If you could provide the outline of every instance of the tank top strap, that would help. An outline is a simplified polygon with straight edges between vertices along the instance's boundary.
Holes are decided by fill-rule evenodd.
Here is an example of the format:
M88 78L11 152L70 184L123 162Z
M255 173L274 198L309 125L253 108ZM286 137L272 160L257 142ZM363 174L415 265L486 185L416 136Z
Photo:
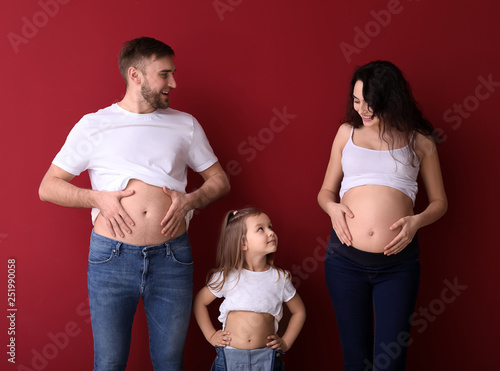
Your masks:
M351 130L349 138L347 143L353 145L354 145L353 139L354 131L354 126L351 126Z
M350 149L348 148L350 147L354 147L353 136L354 132L354 128L355 127L351 126L351 130L350 135L342 151L343 152Z

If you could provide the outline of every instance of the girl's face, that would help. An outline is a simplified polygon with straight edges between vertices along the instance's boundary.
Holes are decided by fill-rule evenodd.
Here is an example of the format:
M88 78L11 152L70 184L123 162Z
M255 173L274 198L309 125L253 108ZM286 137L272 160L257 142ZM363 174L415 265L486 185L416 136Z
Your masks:
M363 81L358 80L354 86L353 95L353 106L360 116L361 116L364 126L370 127L379 125L379 120L377 116L375 116L369 107L367 102L363 98Z
M261 215L251 216L246 219L247 232L245 237L245 241L243 245L243 250L254 255L260 255L264 256L274 252L277 250L278 238L272 227L269 217L265 214L259 214Z

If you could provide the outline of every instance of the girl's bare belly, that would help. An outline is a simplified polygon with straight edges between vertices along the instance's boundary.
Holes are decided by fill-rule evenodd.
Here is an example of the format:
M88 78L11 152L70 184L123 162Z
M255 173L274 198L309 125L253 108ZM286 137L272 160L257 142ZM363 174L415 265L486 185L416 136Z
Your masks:
M267 336L274 335L274 317L267 313L259 313L247 311L232 311L227 316L225 330L230 332L231 341L229 346L239 349L244 349L249 350L254 349L265 348L268 341Z
M378 185L367 185L353 188L344 194L341 203L347 206L354 213L354 218L346 218L348 227L352 237L352 246L360 250L377 253L383 252L386 245L395 238L400 231L400 228L393 231L389 229L391 225L401 218L405 216L413 215L413 209L411 199L399 190L390 187Z
M97 234L132 245L153 245L160 244L176 237L184 233L186 229L184 221L174 237L168 237L160 233L163 227L159 224L165 216L171 204L171 198L164 193L162 188L150 185L135 179L131 179L125 189L126 190L132 189L136 192L131 196L120 199L122 206L135 223L135 226L128 226L133 230L131 234L124 232L125 236L122 238L117 234L113 237L107 227L104 218L99 214L95 222L94 230Z

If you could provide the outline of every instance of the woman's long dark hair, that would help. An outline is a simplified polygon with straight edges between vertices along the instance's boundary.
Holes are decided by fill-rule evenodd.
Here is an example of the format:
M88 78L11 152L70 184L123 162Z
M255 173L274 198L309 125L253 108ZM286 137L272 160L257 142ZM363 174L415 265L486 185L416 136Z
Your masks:
M394 149L394 129L402 134L410 148L415 148L414 133L417 132L432 137L434 130L430 122L424 118L418 104L414 98L409 84L403 76L402 72L393 63L386 61L375 61L357 68L351 81L349 95L347 100L345 116L341 119L341 123L347 123L356 128L362 127L363 123L360 116L353 107L353 97L354 87L357 81L361 81L363 85L363 98L367 103L370 109L382 122L380 135L389 145L389 149ZM386 135L393 140L386 141Z

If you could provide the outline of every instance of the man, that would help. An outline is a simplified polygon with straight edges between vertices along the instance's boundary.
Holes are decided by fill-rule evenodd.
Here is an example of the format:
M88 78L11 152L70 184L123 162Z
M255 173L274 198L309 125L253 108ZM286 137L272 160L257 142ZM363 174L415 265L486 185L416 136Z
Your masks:
M144 37L125 42L119 57L120 71L126 82L126 94L121 102L83 117L73 128L60 152L56 156L40 186L39 195L42 200L68 207L91 208L94 227L91 238L89 257L88 284L94 344L94 370L125 370L129 352L133 319L139 299L143 298L148 324L151 358L155 370L181 370L184 345L190 314L192 295L192 262L191 249L186 231L193 210L208 205L229 192L229 183L200 125L193 116L169 108L169 93L176 87L174 53L170 47L155 39ZM190 193L184 193L187 182L187 165L200 174L204 181L200 188ZM92 189L83 189L71 184L71 179L88 169Z

